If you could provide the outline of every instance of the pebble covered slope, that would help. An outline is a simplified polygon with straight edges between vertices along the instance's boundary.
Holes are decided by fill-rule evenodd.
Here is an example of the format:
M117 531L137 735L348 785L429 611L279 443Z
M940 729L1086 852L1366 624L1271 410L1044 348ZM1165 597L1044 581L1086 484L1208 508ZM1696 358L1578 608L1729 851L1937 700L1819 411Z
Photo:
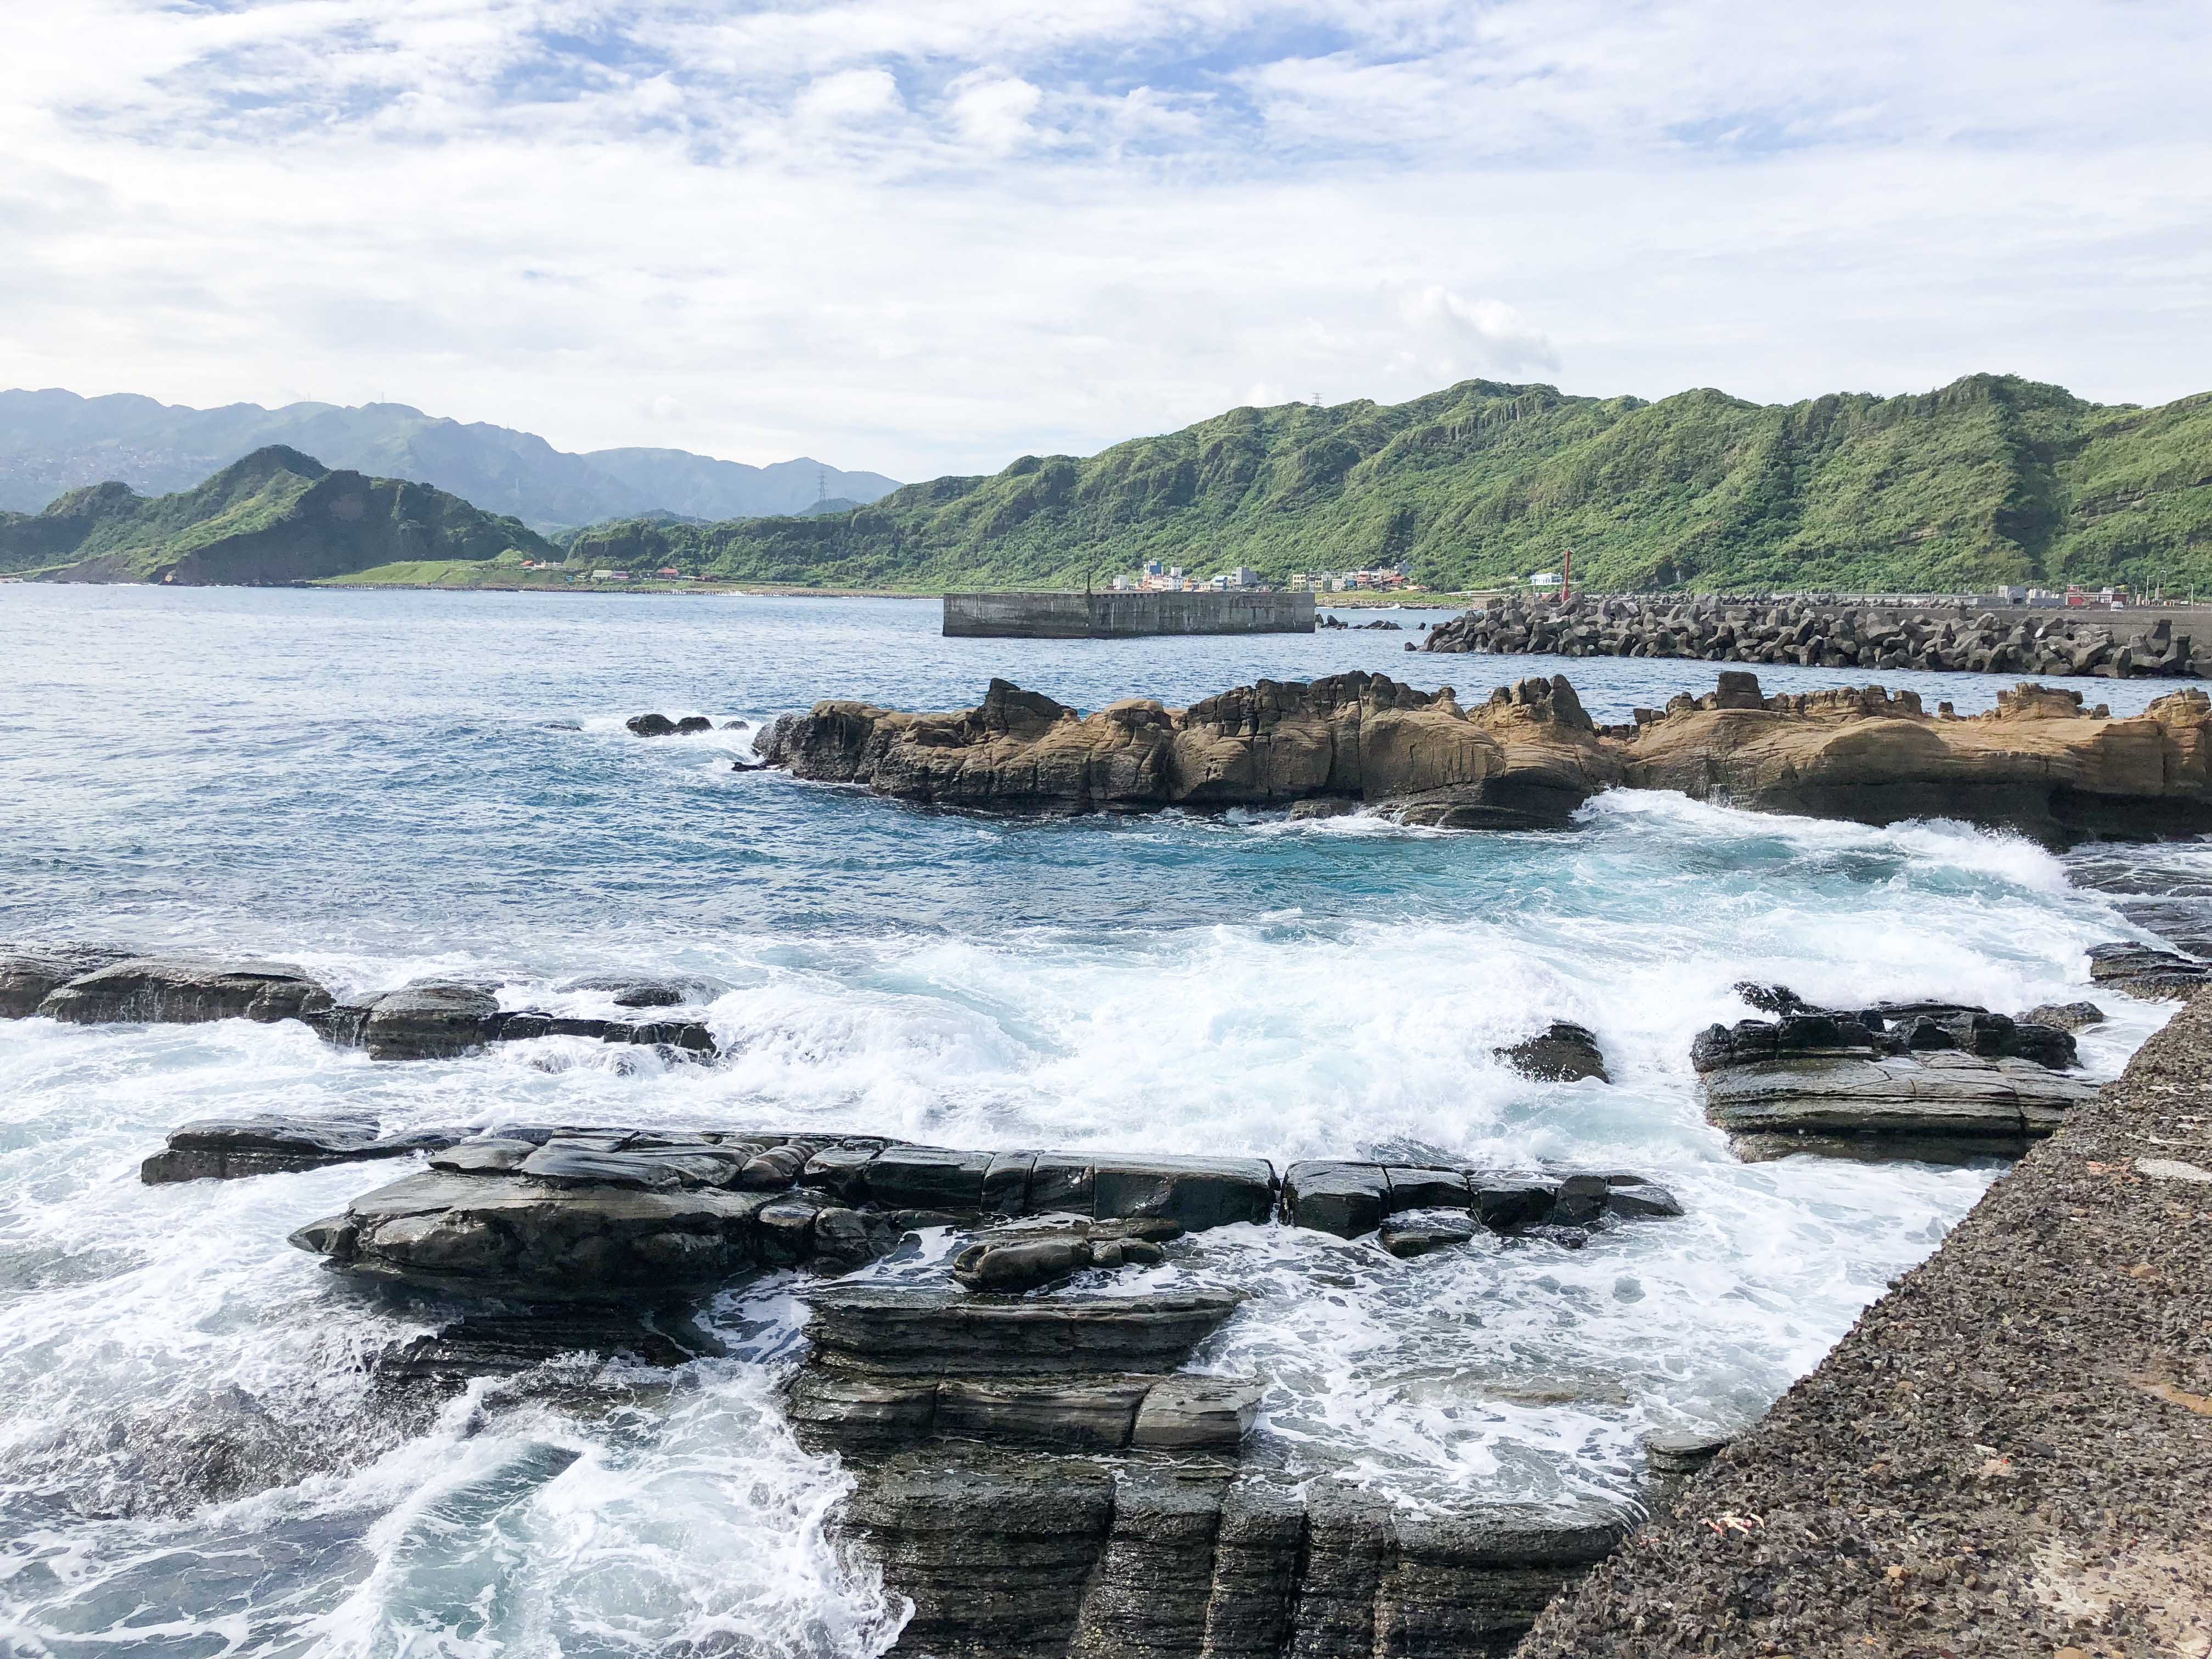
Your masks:
M2204 1528L2212 1465L2212 994L2201 994L2140 1051L2122 1078L1998 1184L1932 1258L1868 1310L1845 1340L1684 1492L1677 1506L1547 1610L1518 1651L1522 1659L1656 1659L1677 1654L1898 1656L1901 1659L2087 1659L2212 1654L2212 1537Z

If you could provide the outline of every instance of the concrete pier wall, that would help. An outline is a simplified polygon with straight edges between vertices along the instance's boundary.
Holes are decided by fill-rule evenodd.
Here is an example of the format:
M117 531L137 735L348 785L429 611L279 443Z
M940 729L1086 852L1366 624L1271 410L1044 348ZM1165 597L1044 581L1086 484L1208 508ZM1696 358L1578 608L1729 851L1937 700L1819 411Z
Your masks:
M996 592L948 594L944 599L943 635L949 637L1103 638L1183 634L1310 633L1316 629L1316 611L1313 594L1237 591L1226 592Z

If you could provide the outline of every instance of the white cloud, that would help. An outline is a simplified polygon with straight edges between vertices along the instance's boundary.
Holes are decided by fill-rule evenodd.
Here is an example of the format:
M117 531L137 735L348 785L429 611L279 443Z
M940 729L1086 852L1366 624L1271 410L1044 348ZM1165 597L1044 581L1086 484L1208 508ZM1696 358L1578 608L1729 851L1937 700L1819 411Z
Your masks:
M1654 397L1701 384L1763 398L1926 388L1975 369L2017 369L2105 398L2153 401L2212 386L2212 116L2197 85L2212 17L2180 0L2033 9L1987 0L1812 9L1729 0L1690 9L1598 0L285 0L179 8L159 0L77 0L11 16L0 73L0 374L14 383L145 392L174 403L388 395L450 415L529 427L571 448L652 441L761 462L803 452L907 477L990 469L1024 452L1079 451L1209 416L1255 393L1396 399L1469 374Z
M1431 284L1404 295L1396 307L1407 334L1406 349L1413 362L1430 370L1437 380L1559 368L1559 359L1549 340L1514 307L1493 299L1468 299L1441 284Z
M1011 151L1036 136L1030 121L1043 100L1040 88L1020 78L986 71L956 82L950 106L951 118L963 137L972 143L994 152Z
M815 79L799 94L795 107L802 118L826 122L869 119L903 112L904 106L895 78L888 70L872 69L840 71Z

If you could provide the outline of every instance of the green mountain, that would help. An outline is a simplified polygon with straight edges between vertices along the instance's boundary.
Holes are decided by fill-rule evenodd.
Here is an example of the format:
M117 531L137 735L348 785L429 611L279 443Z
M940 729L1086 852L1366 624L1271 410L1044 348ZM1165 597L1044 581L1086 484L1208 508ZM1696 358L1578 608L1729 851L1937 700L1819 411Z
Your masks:
M191 489L149 500L115 483L70 491L38 514L0 514L0 572L37 572L48 580L78 581L157 581L188 585L285 583L331 577L404 559L488 560L513 550L536 557L554 557L551 545L514 519L492 516L433 486L334 470L293 449L276 445L253 452Z
M1979 374L1923 396L1836 394L1786 406L1757 404L1704 389L1657 401L1564 396L1553 387L1471 381L1405 404L1242 408L1175 433L1123 443L1092 457L1025 457L996 475L909 484L859 510L826 517L592 526L574 538L571 557L597 565L675 567L750 581L930 588L1080 584L1160 557L1206 574L1243 564L1279 580L1295 572L1402 564L1431 589L1483 587L1558 567L1571 549L1577 583L1604 589L1960 590L2011 580L2156 582L2212 589L2212 393L2153 409L2091 404L2056 386Z

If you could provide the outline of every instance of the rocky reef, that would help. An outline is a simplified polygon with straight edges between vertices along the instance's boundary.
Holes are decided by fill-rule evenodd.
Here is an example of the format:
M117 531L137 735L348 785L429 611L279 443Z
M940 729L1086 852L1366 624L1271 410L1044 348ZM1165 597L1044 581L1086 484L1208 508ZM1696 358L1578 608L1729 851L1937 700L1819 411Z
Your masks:
M764 761L807 780L854 785L915 804L978 811L1068 813L1282 805L1321 813L1364 807L1413 824L1498 829L1560 828L1591 794L1615 787L1674 791L1744 808L1881 823L1942 816L2018 831L2056 845L2093 836L2141 839L2212 831L2212 700L2193 687L2158 699L2142 716L2114 720L2074 693L2023 684L1984 716L1928 715L1916 694L1879 688L1766 696L1748 672L1723 671L1716 691L1636 713L1632 723L1595 726L1565 678L1531 679L1462 709L1450 687L1426 694L1362 672L1301 684L1262 681L1176 710L1135 698L1088 714L996 679L978 707L953 714L906 714L841 701L773 721L758 743Z
M996 679L978 707L955 714L902 714L856 702L830 702L772 723L757 744L763 760L809 781L864 784L879 794L940 807L1063 813L1292 804L1314 798L1388 802L1405 821L1466 827L1519 828L1560 825L1592 792L1618 780L1620 769L1565 680L1533 680L1470 713L1461 709L1449 690L1425 694L1378 676L1358 672L1303 684L1261 681L1174 711L1151 699L1128 698L1090 715Z
M2063 1073L2077 1063L2070 1031L1960 1004L1893 1003L1848 1011L1814 1008L1783 988L1743 986L1739 994L1779 1017L1710 1027L1694 1041L1690 1056L1702 1084L1709 1120L1729 1133L1737 1156L1753 1161L1808 1152L1864 1160L1909 1159L1946 1163L2021 1157L2030 1143L2056 1131L2069 1110L2096 1099L2098 1086Z
M653 1047L674 1056L706 1057L718 1052L715 1040L698 1011L726 988L705 981L647 975L592 975L551 988L556 993L594 992L623 1012L613 1018L502 1007L496 984L488 981L428 978L357 1000L343 1000L298 965L254 959L142 954L118 945L33 943L0 945L0 1018L44 1017L74 1024L197 1024L240 1018L266 1023L298 1019L337 1046L359 1048L378 1060L445 1058L480 1050L494 1043L562 1036Z
M1706 597L1672 600L1596 597L1562 601L1497 599L1434 629L1419 648L1432 652L1668 658L1740 663L2113 678L2197 676L2203 672L2188 635L2175 635L2169 620L2124 632L2074 612L1953 614Z

